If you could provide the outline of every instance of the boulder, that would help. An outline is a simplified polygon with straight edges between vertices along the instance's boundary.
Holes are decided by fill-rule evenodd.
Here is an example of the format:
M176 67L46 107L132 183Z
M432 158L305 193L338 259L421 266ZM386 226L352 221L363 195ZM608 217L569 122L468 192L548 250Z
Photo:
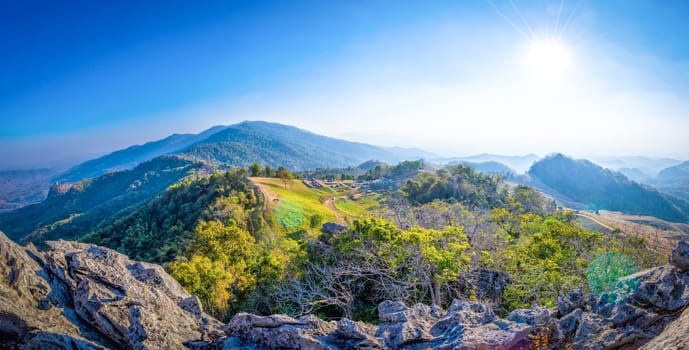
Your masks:
M679 270L685 273L689 273L689 244L685 242L680 241L677 248L673 250L669 259L669 263L671 264Z
M9 348L70 348L86 349L109 348L140 349L185 349L184 342L200 340L209 341L224 334L221 330L222 323L203 313L197 298L191 296L158 265L133 261L113 250L92 245L61 241L47 242L48 252L38 252L32 247L19 247L0 232L0 344L11 344Z

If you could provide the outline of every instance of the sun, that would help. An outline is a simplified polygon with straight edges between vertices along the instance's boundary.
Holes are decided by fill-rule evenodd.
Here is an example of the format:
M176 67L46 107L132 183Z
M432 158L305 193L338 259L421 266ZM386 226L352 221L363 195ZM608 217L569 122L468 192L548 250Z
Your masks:
M541 80L557 80L566 76L571 69L572 63L572 56L570 51L566 44L560 40L556 39L544 39L530 42L526 52L524 60L530 77Z

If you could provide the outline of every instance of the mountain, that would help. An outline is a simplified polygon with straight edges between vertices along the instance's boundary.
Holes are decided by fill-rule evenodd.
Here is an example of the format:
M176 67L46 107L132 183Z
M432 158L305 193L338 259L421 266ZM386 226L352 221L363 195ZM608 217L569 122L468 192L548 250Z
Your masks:
M621 173L631 180L640 183L649 184L649 178L652 176L648 174L650 173L645 172L640 169L636 168L620 168L616 170Z
M620 173L605 169L587 160L575 160L559 154L555 154L547 157L533 165L528 172L532 185L538 188L545 186L547 190L556 192L571 201L583 204L588 209L601 209L624 212L629 214L654 216L671 222L689 222L689 203L674 197L663 194L650 187L633 182Z
M515 171L506 165L495 161L475 162L462 161L460 162L452 162L447 165L464 164L473 167L477 171L482 173L511 175L516 173Z
M604 167L613 170L623 172L622 169L634 169L633 173L640 173L646 178L654 178L662 169L679 164L681 161L670 158L660 158L637 156L593 156L586 158Z
M689 178L689 161L685 161L677 165L663 169L657 176L657 180L662 181L674 181Z
M216 126L197 134L174 134L163 139L146 143L142 145L135 145L80 164L55 177L54 180L61 183L71 183L99 176L111 171L124 170L133 168L142 162L150 160L161 155L175 153L226 128L225 126Z
M210 162L222 167L243 166L256 162L276 168L280 166L293 170L352 166L370 160L377 160L395 164L401 160L427 158L434 155L420 149L393 147L381 147L322 136L294 127L275 123L255 121L246 121L232 126L215 126L198 134L174 134L163 139L129 147L77 165L60 174L53 173L30 183L20 183L16 181L3 181L0 173L0 212L13 210L29 204L37 203L44 200L51 182L66 183L75 183L86 179L95 178L109 172L131 169L141 163L166 154L174 154L197 160Z
M282 166L291 170L299 170L332 167L344 167L359 164L368 160L378 160L390 163L395 163L401 160L423 158L427 153L421 151L418 155L412 150L406 149L398 154L399 149L378 147L367 144L347 141L318 135L292 126L258 121L246 121L228 127L189 147L180 153L196 158L229 166L247 166L254 162L273 167Z
M475 163L496 162L505 165L511 169L513 169L513 172L522 173L526 171L532 164L540 158L540 157L534 154L529 154L521 156L511 156L487 154L482 154L465 157L439 158L431 159L431 161L442 163L453 163L464 162Z
M37 203L45 199L51 182L51 178L55 175L56 171L51 169L30 169L28 170L16 170L0 171L0 213L13 210L28 204Z
M684 162L679 164L662 170L654 179L649 180L650 184L662 191L689 201L689 161Z
M411 148L381 147L322 136L292 126L260 121L245 121L231 126L216 126L197 134L175 134L160 140L130 147L78 165L57 176L54 180L61 183L70 183L99 176L111 171L130 169L142 162L166 154L181 154L198 159L229 166L247 166L253 162L257 162L274 167L283 166L291 170L311 169L321 167L341 167L354 165L369 160L379 160L392 163L407 159L427 158L434 155L425 151Z
M78 237L89 232L102 221L115 215L121 211L133 210L136 206L154 197L176 182L203 167L203 163L191 161L177 156L162 156L143 163L133 169L110 173L71 185L53 185L47 197L43 202L23 207L8 213L0 214L0 230L4 231L11 239L38 243L49 239Z

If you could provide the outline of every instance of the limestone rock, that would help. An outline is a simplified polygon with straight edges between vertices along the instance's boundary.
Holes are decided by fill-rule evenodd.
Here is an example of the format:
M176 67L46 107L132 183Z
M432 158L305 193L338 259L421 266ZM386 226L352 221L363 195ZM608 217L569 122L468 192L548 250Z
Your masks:
M5 347L35 349L41 348L88 349L111 348L138 349L183 349L186 341L209 340L222 335L220 322L202 312L197 299L191 296L158 265L136 262L115 251L92 245L60 241L47 243L50 250L41 254L31 247L24 248L16 245L0 232L0 341Z
M685 273L689 273L689 244L685 242L680 241L677 248L673 250L669 259L670 264L674 265L677 269Z

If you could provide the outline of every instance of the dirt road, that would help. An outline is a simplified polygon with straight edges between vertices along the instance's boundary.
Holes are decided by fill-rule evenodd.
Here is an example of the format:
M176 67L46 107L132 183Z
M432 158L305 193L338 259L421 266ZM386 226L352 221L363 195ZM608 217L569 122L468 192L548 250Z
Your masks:
M345 218L346 220L346 215L337 209L334 205L334 201L340 198L344 198L346 196L341 196L339 197L331 197L325 200L323 204L336 216L336 223L343 225L346 223Z
M587 213L578 212L574 215L586 218L593 221L594 222L602 227L603 227L613 232L614 228L602 222L592 215Z
M280 196L267 186L261 183L254 178L249 177L248 179L252 182L252 184L259 188L263 195L265 200L264 203L264 211L271 205L279 200Z

